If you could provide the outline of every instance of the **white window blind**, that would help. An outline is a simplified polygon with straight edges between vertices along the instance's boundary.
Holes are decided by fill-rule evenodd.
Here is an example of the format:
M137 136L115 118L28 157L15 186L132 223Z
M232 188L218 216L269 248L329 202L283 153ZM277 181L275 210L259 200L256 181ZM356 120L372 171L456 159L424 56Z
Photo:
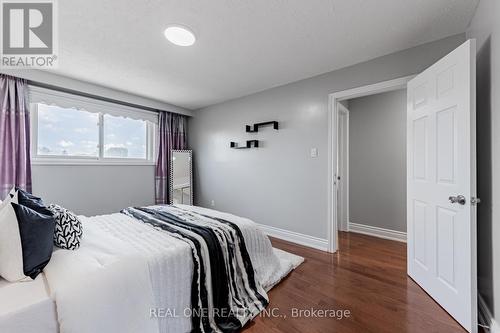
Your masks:
M107 114L117 117L121 117L144 120L157 124L158 122L158 115L156 112L144 110L128 106L120 105L113 103L67 93L44 88L31 86L29 94L31 103L40 103L48 105L55 105L64 108L72 108L80 110L84 110L89 112Z

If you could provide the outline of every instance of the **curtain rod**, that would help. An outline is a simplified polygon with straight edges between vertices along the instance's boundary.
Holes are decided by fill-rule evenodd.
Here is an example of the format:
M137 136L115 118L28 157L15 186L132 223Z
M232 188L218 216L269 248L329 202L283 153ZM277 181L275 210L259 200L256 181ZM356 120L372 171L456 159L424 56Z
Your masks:
M27 80L27 84L34 86L71 94L98 100L125 106L132 107L158 114L158 112L163 111L163 110L153 108L142 105L127 102L97 95L86 93L79 91L52 85L31 80ZM166 112L176 113L177 112L167 111Z

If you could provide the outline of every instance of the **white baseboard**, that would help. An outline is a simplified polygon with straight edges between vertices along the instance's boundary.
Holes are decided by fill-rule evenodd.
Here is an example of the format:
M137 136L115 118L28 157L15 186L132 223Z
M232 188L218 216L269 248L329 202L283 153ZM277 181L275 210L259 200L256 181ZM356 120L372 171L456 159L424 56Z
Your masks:
M328 240L295 232L282 229L265 225L259 224L259 228L265 233L269 236L284 240L294 243L317 249L324 251L328 251Z
M359 233L376 237L392 240L403 242L406 242L407 237L406 232L396 231L388 229L371 226L350 222L348 224L348 230L351 232Z
M500 326L495 320L491 312L483 298L479 293L478 296L479 323L484 324L489 326L489 332L492 333L500 333Z

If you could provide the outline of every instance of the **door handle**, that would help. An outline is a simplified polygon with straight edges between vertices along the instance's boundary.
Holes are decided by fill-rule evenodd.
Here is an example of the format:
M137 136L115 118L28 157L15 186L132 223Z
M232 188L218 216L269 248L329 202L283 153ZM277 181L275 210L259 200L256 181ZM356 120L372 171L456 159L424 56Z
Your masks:
M461 205L465 205L466 203L466 199L463 195L459 195L457 196L451 196L449 197L449 201L452 203L457 203Z

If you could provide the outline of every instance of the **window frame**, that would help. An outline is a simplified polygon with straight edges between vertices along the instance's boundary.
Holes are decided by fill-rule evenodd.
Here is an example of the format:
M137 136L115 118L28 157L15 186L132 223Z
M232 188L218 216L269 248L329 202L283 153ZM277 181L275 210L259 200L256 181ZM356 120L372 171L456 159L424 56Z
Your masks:
M31 160L31 165L156 165L156 143L157 123L152 121L151 112L89 98L55 91L42 88L30 87L30 97L36 97L31 99L29 107L30 116ZM42 104L53 105L63 108L68 108L69 105L75 105L69 108L98 114L99 119L98 124L99 129L98 156L96 157L53 155L38 155L38 104ZM146 121L146 158L108 158L104 157L104 114L108 114L117 117L127 117L134 114L131 118ZM140 113L148 113L147 119L141 119ZM98 112L94 110L103 110ZM86 109L91 108L93 111Z

